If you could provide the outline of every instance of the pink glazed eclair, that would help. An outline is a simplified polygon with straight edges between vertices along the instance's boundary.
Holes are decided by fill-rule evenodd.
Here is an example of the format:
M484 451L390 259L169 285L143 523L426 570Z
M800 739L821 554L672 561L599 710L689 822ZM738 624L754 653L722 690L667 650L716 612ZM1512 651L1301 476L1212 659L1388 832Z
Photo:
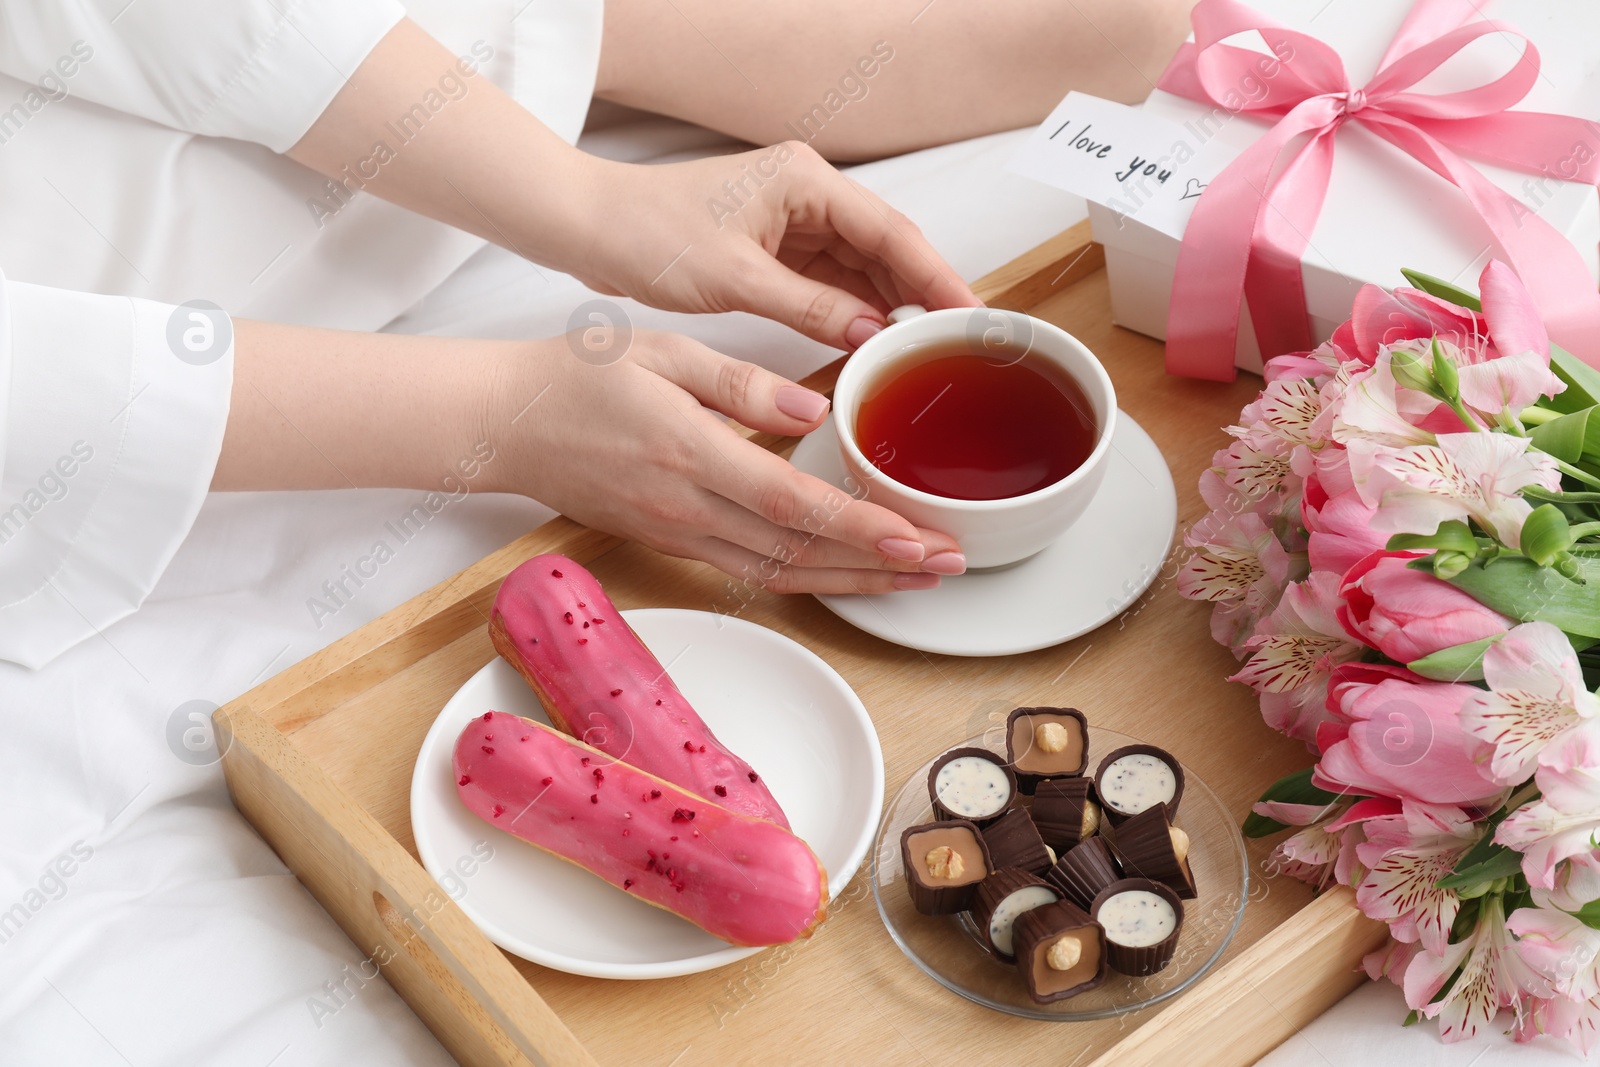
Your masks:
M809 936L827 914L827 877L818 859L800 838L771 822L732 812L543 725L507 713L491 712L472 720L457 739L453 760L459 796L471 811L490 824L585 869L646 902L676 914L734 945L757 946L785 943Z
M508 575L500 587L491 613L489 632L494 649L524 676L559 730L728 809L790 827L784 813L754 768L721 744L624 619L591 573L564 555L548 554L531 558Z

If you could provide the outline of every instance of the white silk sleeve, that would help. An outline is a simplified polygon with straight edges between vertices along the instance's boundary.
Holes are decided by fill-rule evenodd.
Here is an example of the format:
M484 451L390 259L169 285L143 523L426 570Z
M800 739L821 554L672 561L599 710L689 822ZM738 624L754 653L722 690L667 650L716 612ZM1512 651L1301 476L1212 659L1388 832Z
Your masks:
M221 446L232 386L232 323L220 310L88 294L0 280L0 658L36 669L83 639L115 640L105 629L140 607L188 532L208 490Z
M72 95L185 132L253 141L281 154L299 140L381 38L405 15L397 0L119 0L0 0L0 72L35 86L38 100L0 101L0 132L4 132L8 105L18 125L47 102Z

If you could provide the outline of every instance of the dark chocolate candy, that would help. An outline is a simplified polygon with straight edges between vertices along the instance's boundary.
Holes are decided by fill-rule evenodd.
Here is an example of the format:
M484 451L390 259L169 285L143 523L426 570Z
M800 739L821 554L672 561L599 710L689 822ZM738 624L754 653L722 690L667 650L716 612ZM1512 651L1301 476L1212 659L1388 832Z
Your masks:
M1015 955L1031 996L1037 1003L1050 1003L1069 998L1100 985L1108 974L1108 956L1104 930L1082 909L1070 901L1062 900L1022 914L1014 923L1013 932Z
M1171 888L1183 899L1193 899L1198 895L1188 858L1189 841L1187 833L1170 825L1165 806L1159 804L1125 820L1116 826L1110 841L1111 848L1128 877L1140 877L1162 882Z
M910 897L917 912L929 915L955 914L971 907L978 885L995 868L979 827L967 820L946 820L909 827L901 834L901 851L904 876ZM945 853L933 858L929 854L948 848L955 854Z
M1159 882L1140 878L1118 880L1102 889L1091 904L1089 912L1106 931L1108 961L1111 968L1129 976L1142 977L1157 973L1170 963L1182 930L1184 915L1182 902L1171 888ZM1119 942L1118 924L1107 914L1109 902L1121 894L1133 891L1149 892L1165 901L1172 909L1174 922L1172 932L1152 945Z
M998 868L980 884L970 913L986 948L997 958L1008 963L1016 961L1012 952L1011 935L1015 918L1024 912L1060 899L1060 892L1039 878L1018 868Z
M1175 758L1165 750L1153 745L1135 744L1116 749L1101 760L1095 775L1095 792L1104 811L1113 825L1151 805L1148 799L1137 804L1123 804L1120 799L1127 778L1121 772L1108 778L1108 770L1119 760L1126 756L1142 755L1156 757L1170 769L1173 779L1173 794L1165 802L1169 818L1176 817L1184 786L1184 775L1181 766ZM1120 777L1123 781L1113 780Z
M1101 816L1099 807L1093 798L1091 780L1083 777L1041 780L1037 785L1032 806L1032 818L1046 845L1054 849L1059 857L1098 830Z
M1019 807L1013 809L983 829L982 833L995 867L1016 867L1040 876L1052 866L1053 861L1028 811Z
M1049 707L1020 707L1009 714L1006 728L1007 758L1016 775L1020 792L1031 795L1039 781L1046 778L1083 775L1088 763L1088 738L1086 717L1076 709Z
M1013 806L1017 795L1016 777L1010 768L1006 766L1002 757L984 748L972 747L959 747L947 751L935 759L928 772L928 788L934 811L934 817L940 820L969 819L981 827L993 822ZM980 815L970 811L963 811L948 807L941 801L937 789L938 774L947 764L964 757L975 757L983 759L995 765L1004 777L1006 794L991 814Z
M1047 881L1080 907L1087 910L1097 894L1106 886L1113 883L1122 877L1103 838L1097 835L1082 842L1066 853L1045 875Z

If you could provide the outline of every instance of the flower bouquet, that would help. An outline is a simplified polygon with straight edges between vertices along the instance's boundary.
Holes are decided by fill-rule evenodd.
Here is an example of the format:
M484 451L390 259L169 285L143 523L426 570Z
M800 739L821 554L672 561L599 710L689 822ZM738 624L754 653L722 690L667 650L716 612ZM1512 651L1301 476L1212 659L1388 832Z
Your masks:
M1362 288L1348 320L1319 348L1270 360L1262 392L1245 410L1199 486L1210 511L1186 536L1191 553L1177 579L1183 596L1213 602L1212 633L1243 662L1233 679L1254 688L1269 726L1308 743L1318 762L1268 789L1244 828L1253 837L1299 828L1272 853L1272 868L1312 883L1349 885L1362 911L1390 925L1390 945L1366 959L1367 972L1402 985L1412 1016L1438 1019L1445 1041L1472 1036L1509 1008L1518 1041L1546 1033L1564 1036L1585 1051L1600 1042L1600 788L1600 576L1600 373L1551 344L1524 287L1509 266L1492 261L1480 277L1481 298L1428 276L1405 272L1414 288Z

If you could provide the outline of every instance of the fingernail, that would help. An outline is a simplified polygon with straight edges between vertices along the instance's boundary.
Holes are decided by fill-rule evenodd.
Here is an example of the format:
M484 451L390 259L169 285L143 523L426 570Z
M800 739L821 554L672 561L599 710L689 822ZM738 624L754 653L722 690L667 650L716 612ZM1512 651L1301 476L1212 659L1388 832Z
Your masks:
M967 561L963 553L956 551L941 551L923 560L921 564L923 571L943 575L958 575L964 573L967 568Z
M866 341L885 328L883 323L867 317L860 317L853 320L845 332L845 339L849 347L853 349L861 346Z
M921 573L903 573L895 576L892 584L896 590L924 590L937 588L941 580L937 574Z
M782 413L805 422L812 422L818 420L829 408L829 400L820 394L800 386L787 384L778 388L775 398L775 404Z
M919 562L923 560L925 552L924 546L917 541L896 537L882 539L877 545L877 549L885 555L900 560L910 562Z

